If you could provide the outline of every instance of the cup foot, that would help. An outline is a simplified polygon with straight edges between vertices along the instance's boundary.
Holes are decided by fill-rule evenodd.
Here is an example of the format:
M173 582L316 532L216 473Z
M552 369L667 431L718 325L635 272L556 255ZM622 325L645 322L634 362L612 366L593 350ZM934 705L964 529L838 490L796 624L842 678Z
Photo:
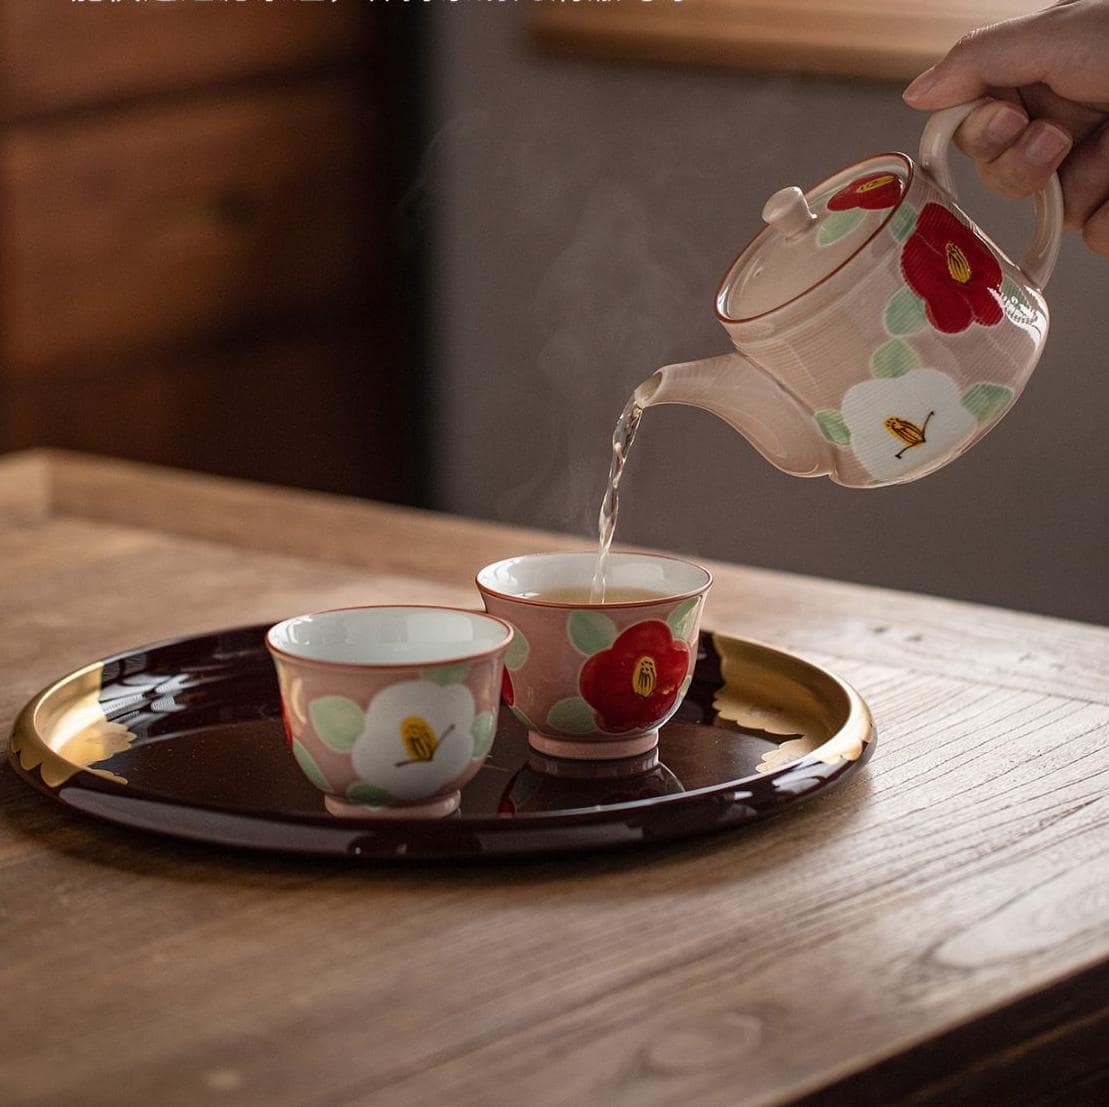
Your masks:
M632 757L648 752L658 746L659 730L655 730L632 739L619 739L607 741L590 741L552 738L529 730L528 740L531 747L540 753L559 758L578 760L608 760Z
M453 813L459 807L461 796L460 790L443 796L439 796L425 802L405 805L383 806L372 806L355 803L330 794L324 794L325 807L330 814L337 817L362 819L371 818L393 819L418 818L441 818Z

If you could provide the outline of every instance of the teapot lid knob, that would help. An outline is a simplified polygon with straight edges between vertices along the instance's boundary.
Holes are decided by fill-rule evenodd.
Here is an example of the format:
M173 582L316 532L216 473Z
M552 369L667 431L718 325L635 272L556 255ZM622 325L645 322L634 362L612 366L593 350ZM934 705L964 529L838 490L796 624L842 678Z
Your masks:
M766 201L762 214L766 224L737 258L718 290L717 313L726 323L747 323L795 300L820 286L877 237L871 255L826 291L835 296L856 285L863 267L874 264L883 249L891 252L904 240L906 219L912 228L912 210L907 207L896 224L891 221L911 182L912 163L902 154L879 154L845 168L806 191L792 186L779 190ZM782 315L774 324L786 327L795 316ZM877 236L889 224L888 236Z
M778 191L769 198L763 208L762 219L787 239L793 239L805 232L817 221L817 215L812 211L802 190L795 186L789 186Z

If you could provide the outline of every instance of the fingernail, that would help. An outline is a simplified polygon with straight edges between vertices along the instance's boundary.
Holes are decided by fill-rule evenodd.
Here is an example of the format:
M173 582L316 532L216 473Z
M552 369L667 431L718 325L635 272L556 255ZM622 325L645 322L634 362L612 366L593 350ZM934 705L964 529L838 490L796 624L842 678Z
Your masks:
M1029 136L1023 145L1023 151L1027 160L1034 165L1045 166L1056 162L1065 151L1070 147L1072 140L1068 133L1050 124L1039 123L1029 129Z
M903 99L909 102L917 101L927 94L936 83L935 65L916 77L903 92Z
M1013 141L1023 130L1027 123L1027 118L1020 110L1006 104L1001 104L991 112L986 128L986 134L988 138L997 143L1006 145Z

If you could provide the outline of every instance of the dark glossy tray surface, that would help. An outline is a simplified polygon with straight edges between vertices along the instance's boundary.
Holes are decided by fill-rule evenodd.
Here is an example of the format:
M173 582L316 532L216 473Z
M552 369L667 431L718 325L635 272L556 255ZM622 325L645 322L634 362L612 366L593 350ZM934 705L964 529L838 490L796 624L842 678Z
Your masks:
M61 679L29 703L15 724L9 756L21 776L63 804L116 823L226 845L311 853L389 857L467 857L504 856L625 845L717 831L770 815L834 784L862 766L874 746L870 714L856 692L833 675L790 654L727 636L703 633L693 683L677 717L662 730L657 758L586 764L545 759L529 750L525 729L503 710L491 755L480 773L465 787L460 812L443 820L357 820L333 818L290 754L281 723L276 677L262 641L266 627L255 625L152 645L100 661Z

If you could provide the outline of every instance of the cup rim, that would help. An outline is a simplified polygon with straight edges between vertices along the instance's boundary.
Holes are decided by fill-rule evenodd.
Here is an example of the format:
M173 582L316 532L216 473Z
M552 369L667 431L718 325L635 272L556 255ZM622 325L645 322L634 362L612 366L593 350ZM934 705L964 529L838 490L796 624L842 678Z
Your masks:
M634 557L675 562L690 566L704 573L706 579L700 587L680 592L659 594L648 599L627 601L594 603L590 601L572 602L546 600L534 597L523 597L499 591L481 583L481 574L511 561L527 558L562 556L579 556L583 554L597 554L594 549L540 552L514 555L485 565L475 574L474 581L480 594L511 602L540 608L570 610L614 610L643 608L666 602L680 601L702 595L711 587L714 578L710 570L704 566L689 559L667 554L645 553L630 550L612 551L610 557Z
M440 604L368 604L364 605L349 605L309 612L302 612L279 621L268 628L265 637L266 648L274 657L299 664L324 668L381 672L433 669L469 661L476 662L505 652L515 636L515 630L506 620L480 609ZM295 619L313 616L374 610L379 611L419 610L436 610L454 612L498 623L507 632L505 637L494 646L484 650L466 653L432 661L414 662L349 662L307 657L286 650L275 644L271 637L274 631Z

